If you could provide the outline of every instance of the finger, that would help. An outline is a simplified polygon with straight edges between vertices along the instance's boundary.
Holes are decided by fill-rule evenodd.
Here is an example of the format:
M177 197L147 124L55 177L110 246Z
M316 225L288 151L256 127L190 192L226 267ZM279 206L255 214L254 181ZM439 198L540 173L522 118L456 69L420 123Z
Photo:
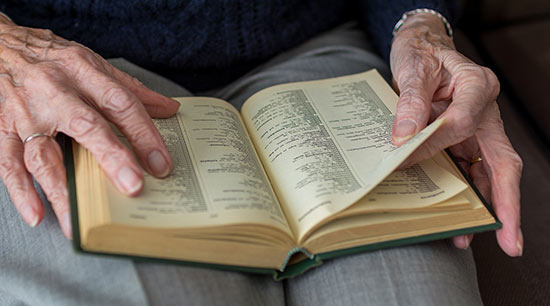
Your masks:
M66 175L64 169L62 152L57 143L52 137L39 137L27 142L24 146L24 160L27 168L40 185L51 205L56 215L62 230L65 236L70 239L72 236L70 210L68 196Z
M68 93L57 97L64 101L64 112L59 112L58 125L58 130L73 138L79 143L89 150L118 190L127 195L133 196L138 194L141 190L143 186L143 175L141 170L133 155L126 146L122 144L104 118L100 116L97 112L90 107L86 105L77 97Z
M471 137L459 143L454 145L449 148L451 152L457 160L462 168L466 173L470 173L470 163L473 158L480 156L479 146L475 137ZM438 148L429 148L430 144L428 140L428 143L424 143L411 154L399 168L405 168L429 158L442 151L442 148L438 151Z
M94 104L107 119L115 124L127 138L132 146L141 163L147 171L157 177L166 177L172 171L173 163L170 155L163 140L143 106L136 96L119 84L114 81L106 75L101 74L97 74L93 77L88 79L88 83L84 89L85 93L90 99L94 101Z
M0 134L0 172L3 181L10 195L12 202L23 219L29 226L34 227L38 225L42 219L44 214L42 203L34 187L31 176L27 171L24 164L24 151L22 142L16 134Z
M180 104L176 101L149 89L137 79L111 66L112 68L111 73L121 84L127 88L142 102L150 116L154 118L167 118L176 114L179 108Z
M394 91L395 91L397 95L400 95L400 92L399 87L395 78L393 76L392 78L392 87Z
M179 107L179 103L147 88L136 79L117 69L100 56L88 48L76 43L71 42L64 48L54 54L63 62L67 57L71 60L65 67L72 80L74 80L81 88L85 88L89 87L93 91L100 87L89 86L90 81L94 81L98 73L107 74L109 79L113 79L118 83L132 92L144 105L150 115L154 117L165 118L174 115ZM73 65L76 61L80 65Z
M462 249L467 249L471 243L472 239L473 241L473 234L467 234L469 235L464 235L453 237L453 242L456 247Z
M469 170L465 172L470 173L471 179L487 202L491 202L490 194L491 190L490 189L491 185L488 177L481 162L479 162L468 166ZM465 235L454 237L453 238L454 245L458 248L465 249L470 245L474 235L470 234L469 235Z
M397 104L392 134L393 138L393 142L397 145L401 145L425 127L428 121L431 111L431 106L434 93L441 82L440 72L441 68L435 59L431 57L423 57L413 54L408 58L408 62L398 69L396 80L400 92L400 96Z
M499 82L494 74L490 69L478 66L468 61L461 55L457 53L453 53L448 56L448 63L446 66L452 68L449 74L453 77L448 81L446 76L444 83L450 83L442 87L453 88L452 101L446 110L441 114L440 118L443 118L444 122L440 129L433 134L417 151L411 162L417 162L430 157L448 147L459 143L473 136L487 107L495 100L500 88ZM462 63L461 65L455 64L458 62Z
M485 170L483 165L483 161L475 163L470 166L470 176L474 184L478 190L482 195L487 202L491 204L491 182L489 177Z
M511 256L521 256L523 251L523 236L520 227L520 183L522 168L522 161L518 154L516 153L504 131L496 102L491 105L492 111L484 118L479 130L476 134L483 158L483 164L490 179L492 203L497 216L501 221L503 225L502 229L497 231L497 239L504 252Z
M451 146L459 144L472 137L477 129L485 112L486 107L484 101L478 101L479 103L471 106L470 102L463 102L471 95L460 95L459 98L455 99L444 112L440 116L444 121L440 128L425 142L408 158L405 165L411 165L434 156L434 155Z

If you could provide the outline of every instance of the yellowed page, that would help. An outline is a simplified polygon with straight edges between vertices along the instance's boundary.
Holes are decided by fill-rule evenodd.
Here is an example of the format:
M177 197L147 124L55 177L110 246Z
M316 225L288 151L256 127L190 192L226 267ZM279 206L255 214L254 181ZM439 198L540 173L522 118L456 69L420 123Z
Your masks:
M218 99L193 97L177 99L181 104L178 114L170 119L155 120L155 124L163 137L174 161L175 167L170 177L162 180L146 175L146 181L143 193L136 198L130 199L119 193L111 184L107 186L111 219L118 224L145 226L160 228L210 226L227 224L254 223L273 226L291 234L285 218L242 123L238 112L228 103Z
M346 215L343 213L338 215L337 219L327 223L319 228L306 238L309 252L323 252L340 248L345 248L354 245L360 245L405 237L422 235L430 232L438 232L471 226L475 226L493 223L494 219L474 193L471 187L467 186L467 188L457 195L433 206L434 210L417 210L401 212L357 214ZM463 180L459 171L451 160L444 152L435 155L433 161L448 172ZM439 206L455 205L464 202L469 204L467 208L459 210L438 210ZM342 241L341 236L342 231L356 238L356 241L348 239ZM330 246L329 240L340 243ZM414 229L414 235L408 230ZM369 230L361 230L361 228L369 228ZM425 223L420 226L418 222ZM325 238L329 236L333 238Z
M436 121L398 149L391 141L391 131L397 96L377 72L372 70L360 74L324 80L284 84L262 90L247 100L242 110L243 118L264 165L287 215L289 222L301 238L319 222L347 208L369 192L399 165L426 139L441 125L443 121Z
M467 188L467 185L462 181L436 164L433 160L429 159L404 170L396 171L392 173L356 204L345 211L357 211L375 209L380 209L388 211L392 210L407 209L431 206L446 200L458 194Z
M441 152L433 157L433 160L441 167L452 173L457 177L460 177L462 181L462 175L454 163L448 155ZM475 193L471 187L468 187L463 193L470 203L473 209L478 209L483 207L484 205Z
M351 206L317 224L312 230L314 231L335 219L339 219L349 216L372 214L376 213L431 212L466 210L472 209L467 197L462 194L468 186L461 180L441 167L434 161L430 159L415 165L405 170L395 171L387 177L371 191ZM301 240L307 239L309 235L304 235Z
M465 210L463 211L408 213L387 213L352 216L330 222L313 233L305 242L305 246L309 252L319 253L374 243L424 235L489 224L494 222L487 210ZM353 238L342 239L342 232Z

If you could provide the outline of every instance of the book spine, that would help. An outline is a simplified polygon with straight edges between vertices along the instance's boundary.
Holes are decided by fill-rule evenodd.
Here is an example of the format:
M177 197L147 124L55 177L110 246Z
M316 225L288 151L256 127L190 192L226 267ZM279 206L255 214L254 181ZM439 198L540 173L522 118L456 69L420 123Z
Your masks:
M312 254L304 248L298 247L290 250L287 254L285 259L281 265L280 269L279 270L280 272L284 272L291 258L297 253L302 253L312 260L314 259L314 255Z

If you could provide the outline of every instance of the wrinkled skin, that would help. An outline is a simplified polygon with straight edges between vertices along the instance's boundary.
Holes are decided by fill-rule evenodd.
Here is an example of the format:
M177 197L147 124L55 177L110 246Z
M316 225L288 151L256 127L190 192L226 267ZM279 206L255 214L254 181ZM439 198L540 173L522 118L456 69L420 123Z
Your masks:
M436 118L444 118L444 125L401 166L406 167L434 155L449 146L454 156L461 160L461 164L485 198L492 203L496 214L503 224L503 228L497 231L497 240L503 251L511 256L521 256L523 249L523 238L520 228L520 191L519 187L522 169L522 161L511 145L505 133L496 99L500 89L498 80L492 71L485 67L477 65L456 51L451 38L447 36L443 24L438 17L428 14L418 14L408 19L395 36L390 56L391 67L394 78L394 84L400 92L393 130L393 142L400 146ZM454 237L454 242L457 247L466 248L473 239L473 235ZM482 156L482 162L470 164L473 159Z
M176 113L179 106L177 102L147 89L135 79L116 69L95 53L79 44L55 36L52 31L20 27L0 15L0 175L19 213L29 225L36 226L44 216L43 206L33 185L31 175L37 180L51 203L65 235L70 238L71 230L66 176L62 162L63 158L61 149L52 137L38 137L24 144L22 140L36 132L52 136L59 132L70 136L91 151L112 182L123 193L130 196L138 194L143 186L143 173L133 154L118 139L107 122L114 123L130 141L143 168L158 178L167 176L172 168L172 160L160 135L154 126L150 117L168 117Z
M44 214L42 204L32 184L31 175L35 177L51 203L66 236L70 238L71 232L65 172L63 168L61 149L51 137L39 137L23 145L22 140L35 133L54 135L59 132L69 135L91 151L116 187L122 192L130 196L138 194L143 186L143 176L140 166L128 149L120 143L109 127L108 122L114 123L128 138L142 167L157 177L165 177L172 170L172 160L150 117L170 117L177 111L178 103L146 88L136 80L111 66L103 59L82 45L62 39L49 31L20 27L0 15L0 174L19 213L30 226L37 226ZM519 229L519 186L522 164L504 132L496 100L499 90L498 80L490 70L476 65L456 51L451 39L446 36L442 22L433 15L419 14L408 19L395 37L391 54L391 64L396 86L401 92L393 132L393 140L399 146L438 116L445 117L445 125L405 163L403 167L429 157L449 146L487 199L492 200L496 213L503 223L503 229L497 232L498 241L503 250L511 256L522 255L523 238ZM457 247L464 248L470 244L471 235L454 238ZM478 156L483 156L483 162L470 165L469 161Z

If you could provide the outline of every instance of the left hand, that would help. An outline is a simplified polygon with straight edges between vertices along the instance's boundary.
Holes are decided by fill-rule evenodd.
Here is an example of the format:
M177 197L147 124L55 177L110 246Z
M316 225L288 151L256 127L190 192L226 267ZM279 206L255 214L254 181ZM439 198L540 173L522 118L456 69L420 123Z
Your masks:
M401 145L425 127L428 122L440 117L445 119L444 125L404 163L405 167L432 156L449 147L454 156L461 160L461 164L487 201L492 202L495 212L503 224L503 228L497 231L497 239L502 250L510 256L521 256L523 249L523 238L520 227L520 182L522 167L522 161L511 145L505 133L496 100L499 90L499 83L495 75L490 69L478 65L456 51L452 39L447 35L443 24L438 17L424 12L409 17L396 34L391 49L390 60L394 81L400 92L393 129L393 140L396 145ZM473 235L454 237L454 244L460 248L467 248L473 237ZM476 157L482 157L482 162L470 164Z

